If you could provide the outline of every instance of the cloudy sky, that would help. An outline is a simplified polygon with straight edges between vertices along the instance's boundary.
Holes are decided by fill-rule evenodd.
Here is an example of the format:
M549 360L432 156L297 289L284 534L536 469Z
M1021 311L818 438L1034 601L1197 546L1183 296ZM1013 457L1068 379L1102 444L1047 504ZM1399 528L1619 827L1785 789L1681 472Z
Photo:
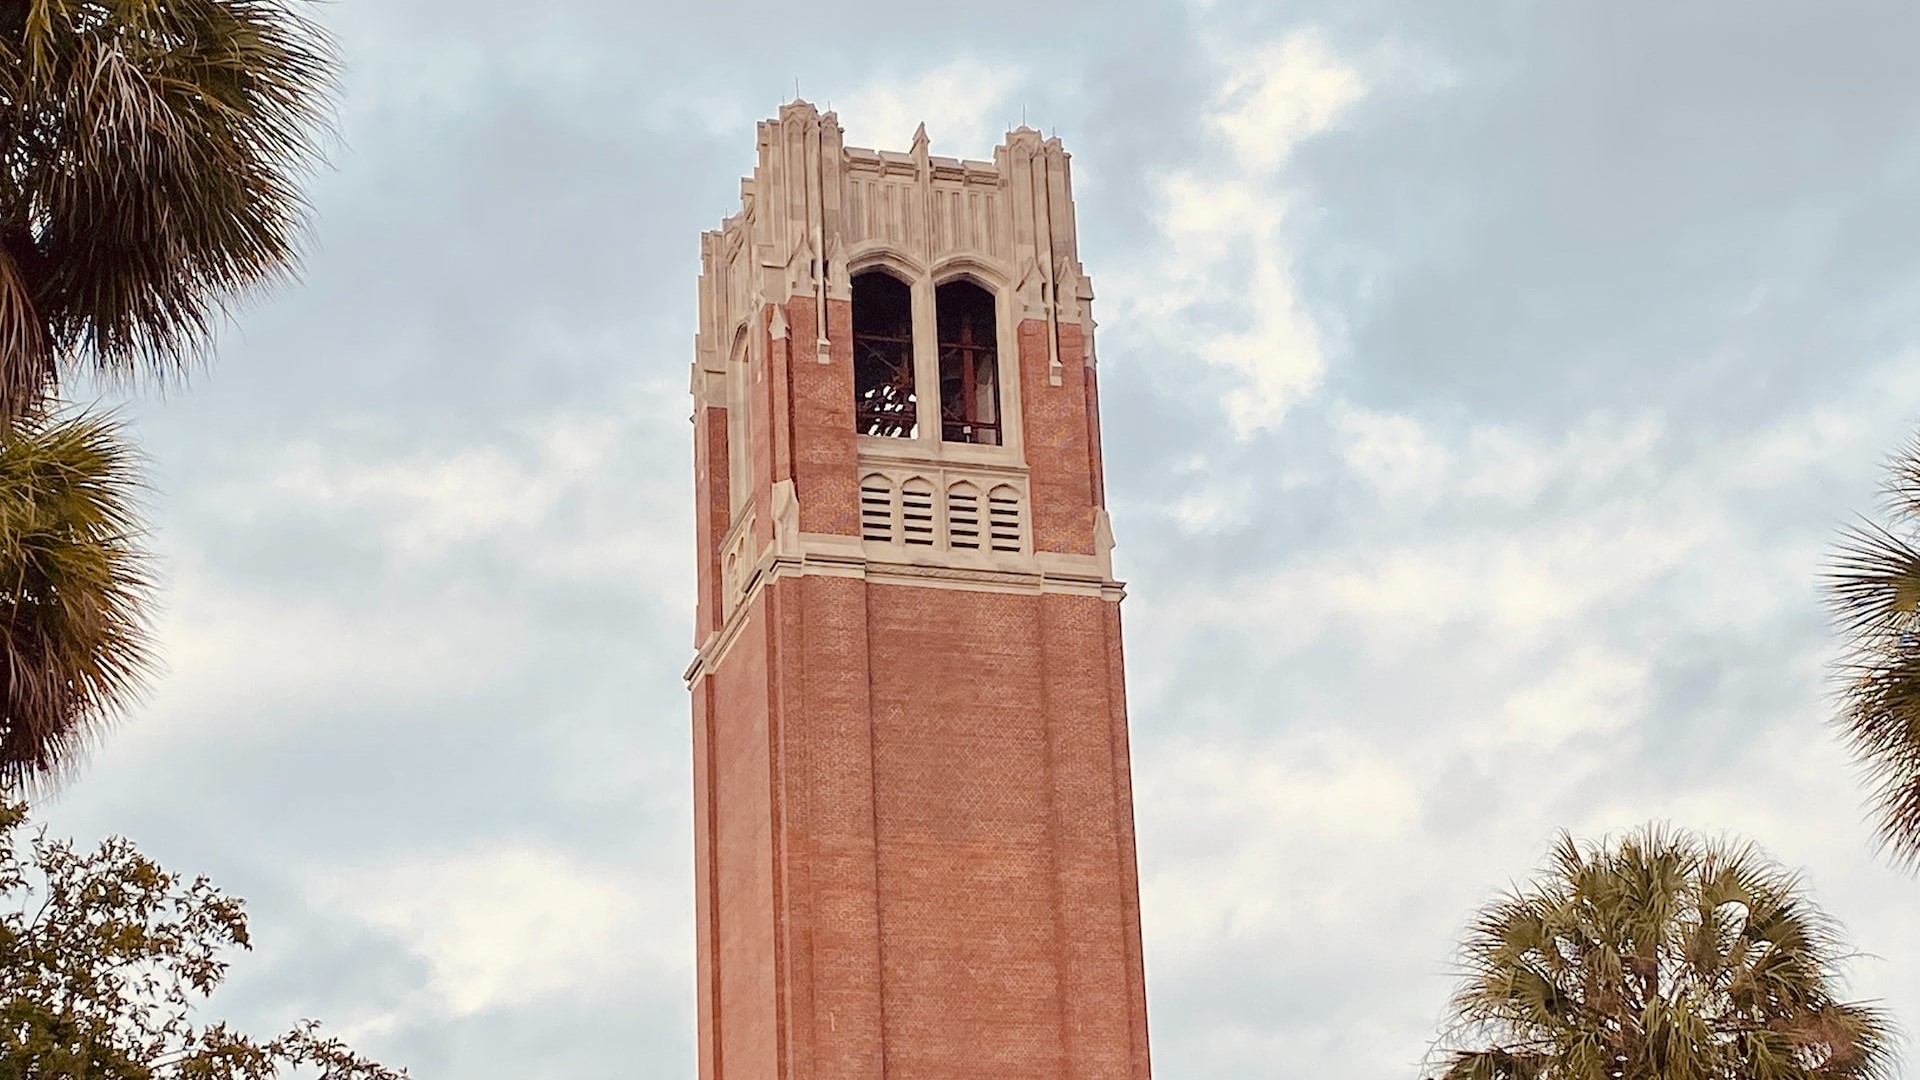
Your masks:
M151 452L166 585L165 680L44 818L83 840L121 831L173 867L206 873L251 901L259 951L241 960L220 1009L262 1030L313 1014L421 1078L693 1076L690 753L683 669L691 654L693 535L687 414L698 234L731 210L762 119L795 91L837 110L852 144L903 149L923 119L938 153L982 158L1022 114L1074 153L1083 258L1098 290L1107 465L1126 611L1151 1032L1159 1078L1412 1077L1441 1016L1453 939L1474 908L1536 865L1558 827L1592 836L1654 818L1750 836L1799 869L1864 951L1852 984L1920 1030L1920 882L1875 860L1849 764L1823 725L1831 652L1814 578L1835 526L1871 504L1880 461L1920 420L1919 8L1897 2L1137 2L972 3L335 0L321 10L346 56L341 149L314 187L317 218L307 281L244 311L212 371L186 391L129 409Z

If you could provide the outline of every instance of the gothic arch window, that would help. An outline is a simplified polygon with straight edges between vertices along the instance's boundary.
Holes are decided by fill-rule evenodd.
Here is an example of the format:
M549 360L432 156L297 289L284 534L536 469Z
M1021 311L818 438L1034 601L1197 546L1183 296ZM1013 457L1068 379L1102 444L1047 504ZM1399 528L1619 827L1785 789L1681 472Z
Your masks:
M942 437L944 441L996 445L1002 444L999 395L995 301L993 293L963 278L939 285L935 295Z
M860 434L910 438L917 434L911 289L906 283L884 271L874 270L858 274L851 279L855 412L857 430Z

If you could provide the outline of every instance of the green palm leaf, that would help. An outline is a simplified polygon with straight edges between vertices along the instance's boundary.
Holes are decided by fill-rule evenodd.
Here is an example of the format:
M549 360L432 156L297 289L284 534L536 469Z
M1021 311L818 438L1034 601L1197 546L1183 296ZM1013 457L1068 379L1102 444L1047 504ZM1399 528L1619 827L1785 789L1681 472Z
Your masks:
M1920 863L1920 545L1920 441L1914 441L1891 459L1883 489L1882 521L1865 521L1844 531L1823 575L1828 605L1844 644L1837 669L1839 696L1837 726L1852 749L1870 787L1882 846L1908 868Z
M18 793L55 783L139 694L151 667L147 618L153 586L139 540L137 509L141 487L137 458L115 423L95 415L55 418L38 415L12 420L9 436L0 441L0 653L6 667L0 686L0 791Z
M307 213L299 182L318 161L335 66L329 40L300 10L307 0L21 0L0 4L0 650L7 666L0 688L0 791L15 793L54 783L137 695L148 670L145 611L152 589L137 543L135 460L115 425L96 417L52 418L45 409L68 374L168 383L202 357L223 314L253 291L292 274Z
M316 25L280 0L23 0L0 6L0 418L33 409L70 366L108 375L171 378L203 353L222 311L252 290L291 273L306 210L298 180L316 163L333 68L330 44Z

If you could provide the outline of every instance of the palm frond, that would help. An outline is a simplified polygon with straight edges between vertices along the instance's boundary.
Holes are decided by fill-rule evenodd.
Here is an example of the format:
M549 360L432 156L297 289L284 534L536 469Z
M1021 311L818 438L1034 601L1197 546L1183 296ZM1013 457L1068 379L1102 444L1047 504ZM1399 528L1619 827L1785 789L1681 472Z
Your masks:
M1455 1054L1445 1071L1441 1075L1441 1080L1537 1080L1547 1075L1546 1068L1548 1063L1537 1054L1517 1053L1501 1049L1493 1049L1474 1052L1462 1052Z
M1889 517L1904 523L1920 520L1920 433L1908 439L1886 462L1886 476L1881 486L1882 507Z
M1842 632L1855 637L1875 638L1910 631L1920 610L1920 550L1903 538L1868 520L1842 530L1841 538L1822 576L1829 610Z
M113 378L174 378L203 355L222 314L249 293L292 274L308 210L299 180L319 163L333 85L333 47L320 27L298 11L304 0L29 0L20 29L0 41L0 66L10 69L0 88L0 149L5 151L0 203L9 250L31 253L20 261L48 342L64 361ZM4 396L21 377L0 378L0 415L17 414L38 400ZM7 364L23 363L23 356L6 352Z
M63 377L82 370L116 381L170 382L202 359L223 315L253 292L292 275L308 211L299 182L321 161L336 64L329 37L303 13L310 0L19 0L0 5L0 657L0 791L15 793L54 783L137 694L150 667L145 628L152 589L135 519L136 461L114 424L98 417L50 418L45 409Z
M35 300L33 283L20 263L22 259L31 260L35 257L30 247L15 244L0 236L0 359L0 402L38 403L48 394L57 380L56 356L46 323ZM0 416L10 415L7 409L0 406Z
M1867 782L1880 848L1907 869L1920 868L1920 439L1915 439L1889 461L1883 488L1883 511L1888 522L1903 532L1868 519L1843 530L1826 566L1822 582L1830 615L1843 644L1833 669L1838 701L1834 721Z
M139 697L153 668L148 633L153 584L138 522L141 482L138 457L114 421L94 414L62 417L38 414L13 420L7 437L0 440L0 665L0 791L15 796L56 784L102 733Z

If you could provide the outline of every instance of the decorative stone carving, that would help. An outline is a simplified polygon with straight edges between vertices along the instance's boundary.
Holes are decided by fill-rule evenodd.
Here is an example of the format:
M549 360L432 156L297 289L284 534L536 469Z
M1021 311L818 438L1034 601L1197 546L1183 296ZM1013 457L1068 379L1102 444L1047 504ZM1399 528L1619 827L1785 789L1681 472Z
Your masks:
M950 565L957 557L1014 569L1030 569L1032 552L1029 515L1029 483L1022 470L867 458L861 460L863 505L862 536L868 558L883 561L910 561L918 555L935 557ZM909 494L917 484L924 486L928 531L917 541L912 535L913 500Z
M1103 507L1095 507L1094 548L1096 562L1103 580L1111 580L1113 576L1111 554L1115 544L1109 512Z
M771 516L773 528L773 554L777 557L797 557L802 554L799 524L799 505L793 482L789 480L783 480L773 484L771 488Z
M798 101L782 107L778 118L759 125L757 168L741 183L742 207L703 243L702 330L737 325L747 317L746 301L755 291L774 301L845 296L849 267L881 252L926 272L956 261L970 261L1016 287L1018 317L1081 319L1083 301L1090 297L1075 246L1068 157L1058 141L1024 126L1010 133L989 162L935 156L924 124L916 130L908 153L845 147L836 115Z
M766 334L748 334L751 380L766 378L771 342L775 361L796 356L789 306L797 301L813 307L818 362L829 365L827 299L850 299L852 273L881 263L916 282L916 353L931 353L935 319L930 282L965 272L1001 293L1001 354L1017 356L1017 326L1028 319L1043 322L1049 383L1062 385L1061 326L1066 321L1081 327L1087 365L1093 364L1092 289L1077 255L1069 157L1058 140L1024 126L1009 132L988 161L937 156L924 123L914 131L906 152L847 147L836 115L796 100L758 126L755 169L740 182L741 209L703 237L696 368L721 373L737 335L764 317ZM902 469L918 469L938 486L941 508L954 480L941 470L952 468L1004 469L1019 493L1023 530L1031 529L1032 502L1025 477L1020 378L1015 370L1002 374L1003 443L997 447L944 444L898 446L862 438L862 469L880 469L899 482ZM791 482L773 486L774 550L750 553L753 562L794 558L804 544ZM976 558L997 568L1035 566L1034 540L1023 532L1019 554L985 547ZM1072 572L1107 575L1109 535L1101 519L1090 564ZM725 401L724 382L695 373L693 391L704 404ZM865 557L889 562L897 545L869 546ZM976 559L943 541L935 546L942 558ZM732 440L743 449L751 438L743 419ZM985 475L968 477L989 492L998 481ZM733 486L741 497L754 486L744 475Z

